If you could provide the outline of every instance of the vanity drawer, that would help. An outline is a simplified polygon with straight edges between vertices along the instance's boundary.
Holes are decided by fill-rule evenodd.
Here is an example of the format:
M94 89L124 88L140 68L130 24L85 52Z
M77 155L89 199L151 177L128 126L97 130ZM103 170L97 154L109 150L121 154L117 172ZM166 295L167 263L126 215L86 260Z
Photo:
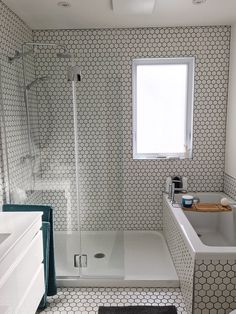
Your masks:
M31 284L32 280L40 267L44 265L42 264L43 258L43 251L42 232L40 230L28 246L20 255L15 257L15 261L8 270L6 274L1 278L0 287L0 305L12 306L12 308L16 308L21 301L28 288ZM32 292L33 296L34 294L33 290Z
M15 312L15 313L20 314L34 314L36 311L40 302L45 291L44 278L44 267L42 263L32 281L31 284L28 288L20 304L17 308Z

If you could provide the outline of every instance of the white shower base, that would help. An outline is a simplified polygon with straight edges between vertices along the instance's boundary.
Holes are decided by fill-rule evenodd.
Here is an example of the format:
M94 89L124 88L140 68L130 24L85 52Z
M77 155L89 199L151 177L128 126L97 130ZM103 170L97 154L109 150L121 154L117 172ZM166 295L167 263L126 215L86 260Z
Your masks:
M150 231L127 231L123 232L101 231L95 232L81 232L81 238L82 254L87 254L88 258L87 268L81 268L81 272L79 275L79 269L74 267L74 254L79 254L79 232L73 232L69 233L63 232L55 232L55 239L56 268L59 286L68 286L72 287L81 286L89 286L138 287L179 287L179 281L168 249L162 233ZM93 256L97 253L104 253L105 257L99 260Z

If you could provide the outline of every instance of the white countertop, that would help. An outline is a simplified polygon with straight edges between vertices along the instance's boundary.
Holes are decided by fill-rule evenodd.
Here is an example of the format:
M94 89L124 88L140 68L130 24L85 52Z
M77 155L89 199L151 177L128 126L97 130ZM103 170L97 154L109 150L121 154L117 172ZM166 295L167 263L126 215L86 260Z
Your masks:
M28 231L42 215L42 212L0 212L0 263L8 253Z

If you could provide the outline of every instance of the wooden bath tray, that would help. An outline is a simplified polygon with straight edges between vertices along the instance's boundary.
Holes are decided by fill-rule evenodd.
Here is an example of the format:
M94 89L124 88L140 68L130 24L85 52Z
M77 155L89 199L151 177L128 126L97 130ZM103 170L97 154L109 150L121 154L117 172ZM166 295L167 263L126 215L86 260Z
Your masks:
M188 211L205 212L225 212L232 211L231 207L229 206L222 206L221 204L215 203L196 203L198 204L193 204L191 208L189 208L183 207L184 210Z

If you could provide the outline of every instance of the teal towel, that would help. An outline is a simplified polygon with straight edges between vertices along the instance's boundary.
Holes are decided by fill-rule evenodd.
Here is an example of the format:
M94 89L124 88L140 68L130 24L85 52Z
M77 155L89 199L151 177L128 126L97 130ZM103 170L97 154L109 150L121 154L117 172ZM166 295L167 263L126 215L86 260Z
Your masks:
M8 212L43 212L43 214L42 218L43 222L47 222L50 223L50 228L49 257L48 278L47 286L48 284L47 294L48 296L52 296L57 294L56 278L55 269L54 248L53 227L53 210L51 206L43 205L28 205L22 204L24 205L12 204L4 204L2 210ZM44 258L46 261L46 257L44 254Z
M44 265L44 269L45 287L45 293L39 305L39 309L43 309L46 307L47 303L48 284L49 266L49 262L50 244L50 229L51 227L49 222L43 222L42 225L43 243L43 247Z

